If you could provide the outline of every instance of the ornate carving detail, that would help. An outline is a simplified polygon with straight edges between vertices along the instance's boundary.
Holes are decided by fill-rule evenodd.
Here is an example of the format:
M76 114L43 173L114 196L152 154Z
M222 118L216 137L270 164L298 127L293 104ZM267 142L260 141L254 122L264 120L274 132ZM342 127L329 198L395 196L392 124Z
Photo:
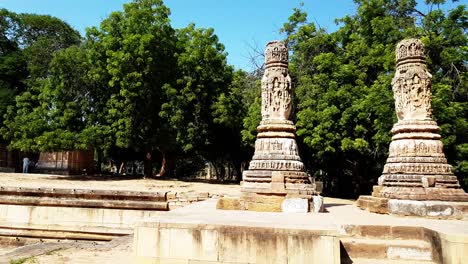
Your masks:
M297 145L294 139L284 138L261 138L256 140L255 145L255 154L272 154L293 155L298 156L299 154L297 149Z
M285 160L254 160L250 162L249 170L285 170L302 171L304 170L304 166L302 162L301 161Z
M287 68L282 65L278 65L266 69L262 81L262 118L267 119L271 119L288 120L290 116L292 108L291 105L292 92L291 85L291 79L288 73Z
M292 121L289 120L292 109L292 92L291 79L288 73L288 50L282 42L274 41L267 44L265 55L265 72L261 82L262 100L261 114L263 119L257 129L258 132L253 159L250 163L248 170L244 171L242 191L246 193L256 192L269 193L273 192L287 194L294 190L306 190L308 195L315 193L315 188L310 179L300 158L297 145L294 134L296 129ZM279 172L286 177L275 178L275 176ZM278 186L284 186L279 189Z
M425 59L425 52L424 47L422 43L419 39L413 39L406 39L398 43L397 46L395 54L396 54L396 61L399 62L406 59L416 58Z
M384 168L383 174L387 173L391 174L394 173L429 174L452 174L451 166L447 164L436 164L414 163L415 164L407 163L403 163L389 164L387 163Z
M443 153L443 143L439 140L425 140L403 139L401 140L394 140L390 145L390 157L415 156L419 156L446 157Z
M287 48L282 42L278 41L272 41L267 44L267 46L265 52L265 63L267 68L273 64L279 63L285 65L287 69L288 61L288 50Z
M400 42L397 46L396 53L397 69L392 81L395 103L395 109L398 119L392 130L393 135L389 150L389 155L382 174L378 181L379 191L373 193L374 196L400 199L429 200L435 198L428 194L431 190L439 188L440 197L435 197L439 200L453 200L468 199L468 196L461 195L460 186L452 171L452 166L448 164L443 151L443 145L440 139L439 128L432 118L431 95L431 75L427 70L423 46L420 40L414 39L409 39ZM455 188L458 192L457 196L452 196Z
M395 76L392 81L395 103L395 108L397 116L399 120L429 120L432 118L431 95L431 80L432 76L428 71L425 63L424 48L421 42L416 39L408 39L400 42L397 46L396 52L397 62L398 62Z

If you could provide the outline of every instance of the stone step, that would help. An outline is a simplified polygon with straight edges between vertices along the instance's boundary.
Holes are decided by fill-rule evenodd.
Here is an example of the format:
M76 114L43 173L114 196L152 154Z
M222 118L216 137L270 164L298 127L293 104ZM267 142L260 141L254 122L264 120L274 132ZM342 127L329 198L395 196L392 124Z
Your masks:
M342 259L341 264L437 264L436 262L432 261L421 260L417 261L413 260L398 260L378 259L359 258L355 258L353 259L343 260Z
M119 236L123 236L121 234L113 233L86 232L82 231L56 230L37 229L17 228L10 228L0 227L0 238L8 238L6 237L14 238L17 240L20 238L29 238L59 240L78 240L101 241L109 241Z
M425 260L429 261L433 259L432 252L432 247L430 243L422 240L395 240L368 238L358 238L350 237L341 239L342 246L342 258L348 257L352 259L357 258L370 258L391 260L389 259L398 260Z
M125 200L90 199L68 198L46 197L27 196L11 195L0 195L0 204L15 205L49 206L68 207L97 208L125 209L136 210L143 210L166 211L170 210L168 202L147 201Z
M343 225L343 230L349 237L358 238L380 239L391 240L426 240L427 238L426 232L424 228L415 226L396 226L374 225L361 225L357 226L353 225Z
M123 200L163 202L167 200L169 193L167 192L155 192L139 191L117 190L104 190L84 189L62 188L41 187L35 188L27 187L5 186L0 186L0 196L25 196L40 197L63 198L74 198L82 200L88 199L93 200Z

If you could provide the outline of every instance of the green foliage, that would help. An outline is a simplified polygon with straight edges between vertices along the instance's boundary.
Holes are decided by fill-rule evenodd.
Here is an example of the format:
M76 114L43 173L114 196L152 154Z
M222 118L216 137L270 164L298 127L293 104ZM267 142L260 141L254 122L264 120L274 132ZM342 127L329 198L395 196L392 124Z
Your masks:
M153 145L162 140L159 131L165 128L164 122L158 117L163 98L162 87L173 80L175 68L174 50L175 46L175 36L168 17L170 13L168 8L160 1L141 0L125 4L123 12L115 12L102 22L100 29L93 28L88 30L87 45L90 53L97 55L93 60L94 66L90 73L92 78L99 82L107 84L96 95L104 115L101 121L102 127L108 136L105 140L112 146L123 148L128 148L138 151L152 151Z
M391 126L395 120L391 87L391 80L394 70L394 49L397 42L406 37L421 37L426 47L430 69L434 74L433 82L434 112L437 120L442 129L446 153L450 163L454 164L455 171L462 179L466 177L466 146L467 123L466 62L467 58L466 13L464 6L459 6L448 13L436 8L423 17L419 17L415 1L387 1L379 0L363 1L357 0L357 14L339 19L341 26L337 32L329 33L315 27L313 23L307 23L303 12L296 9L283 29L293 51L290 69L296 83L297 119L298 134L304 143L303 150L310 158L304 159L311 169L324 178L326 192L340 196L355 197L363 193L368 193L382 170L388 151Z
M101 23L100 27L88 28L86 38L81 45L66 48L76 42L74 32L50 17L26 15L17 20L26 24L17 30L27 41L19 43L26 57L30 78L27 82L27 90L17 95L15 105L8 107L3 136L10 141L11 148L29 151L48 151L96 148L120 160L133 159L155 151L160 152L163 157L187 157L187 153L204 153L204 158L216 159L216 155L209 157L208 153L222 145L223 138L216 135L229 135L230 142L239 142L235 135L239 135L240 121L222 118L225 100L235 103L236 97L228 98L233 94L229 91L233 73L232 67L227 65L224 48L212 29L199 29L192 24L178 31L172 28L169 18L170 11L161 0L136 0L124 5L123 11L113 13ZM37 63L44 56L45 64ZM45 34L39 34L41 28Z
M256 129L259 124L260 124L261 118L261 99L259 98L252 103L248 109L248 114L244 117L243 122L243 130L241 131L242 139L242 140L244 144L253 148L254 146L255 141L257 132Z
M212 111L219 96L226 90L230 83L232 78L232 68L227 65L226 56L223 45L219 43L213 29L196 29L194 23L177 31L178 45L179 52L177 58L177 78L175 83L167 85L163 87L167 100L162 106L161 116L167 118L169 123L176 134L176 140L185 152L205 147L211 144L210 139L210 129L214 124L214 118Z
M36 261L35 257L25 257L27 258L22 258L10 260L9 264L15 264L32 263L36 263Z
M59 111L50 102L50 80L46 79L49 75L50 63L56 51L69 46L78 44L80 40L79 34L63 21L49 16L30 14L16 14L1 8L0 26L1 30L0 43L2 51L0 55L0 66L2 70L0 76L0 100L3 104L0 108L0 120L5 126L0 131L4 138L11 141L10 147L26 151L35 151L55 148L58 141L70 138L70 132L63 131L63 138L51 143L50 139L57 139L57 131L53 132L49 131L49 123L55 112ZM64 141L64 145L69 144Z

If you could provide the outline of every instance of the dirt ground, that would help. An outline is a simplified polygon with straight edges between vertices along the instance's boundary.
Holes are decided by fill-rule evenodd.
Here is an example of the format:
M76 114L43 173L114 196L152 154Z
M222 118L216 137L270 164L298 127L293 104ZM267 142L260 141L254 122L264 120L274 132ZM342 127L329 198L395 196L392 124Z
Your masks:
M215 194L232 196L236 196L240 195L240 184L216 184L201 182L193 182L174 180L144 179L135 177L121 176L116 176L112 177L108 176L66 175L33 174L11 173L0 173L0 186L16 187L49 188L65 188L84 189L107 190L151 191L155 192L160 191L189 192L208 192L211 194Z

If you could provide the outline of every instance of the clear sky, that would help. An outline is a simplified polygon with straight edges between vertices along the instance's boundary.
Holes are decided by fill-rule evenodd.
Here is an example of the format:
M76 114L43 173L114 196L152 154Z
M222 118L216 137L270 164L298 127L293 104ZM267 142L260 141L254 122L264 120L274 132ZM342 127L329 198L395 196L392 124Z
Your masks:
M228 62L238 68L250 70L249 56L252 52L251 46L257 46L262 49L268 41L282 38L278 31L292 13L292 9L299 6L300 2L304 2L304 10L309 14L309 20L314 22L331 32L337 29L334 20L349 14L354 14L356 7L352 0L164 0L165 4L171 9L171 19L173 27L178 28L184 27L193 21L198 27L210 27L214 29L220 40L225 46L228 53ZM66 21L83 35L86 27L97 26L113 11L122 10L122 5L132 0L0 0L0 7L19 13L32 13L52 15Z

